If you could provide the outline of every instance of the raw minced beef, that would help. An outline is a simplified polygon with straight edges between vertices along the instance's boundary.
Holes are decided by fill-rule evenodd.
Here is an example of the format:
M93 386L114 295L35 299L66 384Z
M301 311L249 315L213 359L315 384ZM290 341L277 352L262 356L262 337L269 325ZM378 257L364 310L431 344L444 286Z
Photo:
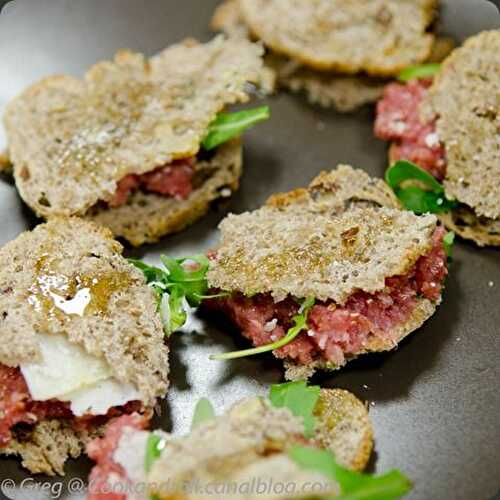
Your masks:
M111 207L117 207L125 204L131 195L139 189L164 196L185 199L191 194L193 188L192 181L195 171L194 167L196 160L193 156L192 158L177 160L168 165L160 167L150 172L140 175L128 175L119 181L116 192L113 197L107 204Z
M114 454L126 429L141 430L147 428L148 420L143 416L136 413L129 415L125 415L111 421L106 428L105 437L93 440L87 447L87 455L96 462L89 476L89 492L86 500L126 500L128 496L125 491L127 485L131 485L131 481L127 476L125 469L114 460Z
M76 417L72 414L69 403L56 400L42 401L34 401L30 394L24 378L19 368L13 368L0 364L0 448L8 445L12 437L11 430L18 424L22 423L32 425L47 419L60 419L71 420L74 429L83 429L90 426L103 424L111 418L127 413L141 410L142 405L139 401L130 402L123 406L110 409L106 415L98 416L91 415L80 417Z
M444 179L446 172L446 166L445 151L436 132L435 122L425 123L421 120L419 108L432 83L430 79L411 80L408 84L392 83L387 85L382 99L378 102L375 125L375 135L382 139L392 141L391 157L392 161L403 160L409 160L426 170L439 180Z
M308 331L303 331L290 343L274 352L278 357L291 359L300 364L307 364L316 359L322 359L337 365L343 364L345 357L360 351L370 338L374 336L389 341L395 327L404 323L409 319L417 303L417 297L424 297L434 302L440 299L444 279L447 273L447 257L443 247L443 238L445 231L442 227L438 227L432 236L433 248L419 259L409 272L404 275L387 278L383 290L374 294L370 294L360 291L353 294L342 307L331 301L316 303L310 311L308 318ZM243 334L256 346L264 345L275 341L283 337L292 324L292 318L299 310L299 305L291 297L275 304L270 294L258 294L252 297L246 297L241 294L234 294L230 297L206 301L207 307L223 311L241 329Z

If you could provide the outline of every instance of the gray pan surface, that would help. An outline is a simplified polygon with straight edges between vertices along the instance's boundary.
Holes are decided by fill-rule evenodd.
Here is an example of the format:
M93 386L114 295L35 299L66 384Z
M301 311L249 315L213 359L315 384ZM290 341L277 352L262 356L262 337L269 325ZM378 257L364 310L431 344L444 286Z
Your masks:
M441 307L432 319L402 343L395 352L364 357L337 373L315 377L315 383L349 389L368 403L375 428L376 449L369 468L380 473L397 466L415 482L411 499L489 499L498 493L500 485L500 406L499 373L500 333L500 252L459 241ZM125 47L151 54L187 36L209 39L208 21L218 0L16 0L6 6L0 18L0 114L7 101L32 82L48 74L63 72L81 76L88 66L101 58L110 58L117 49ZM245 135L245 169L241 189L230 201L183 233L166 239L159 244L127 252L154 264L162 252L178 256L204 251L217 241L217 224L229 210L238 213L259 206L271 193L305 185L320 171L344 162L363 168L373 175L382 176L386 162L386 145L372 137L373 110L367 108L349 116L308 106L302 97L283 94L268 100L273 118ZM171 342L172 387L156 424L179 434L188 430L195 401L207 395L220 410L245 395L266 393L269 384L281 381L281 365L269 355L227 363L209 361L208 354L246 345L230 327L196 318L185 333L175 335ZM32 499L51 497L39 489L53 485L52 497L81 497L91 462L84 459L68 464L64 483L39 476L38 488L15 460L0 460L0 483L12 479L20 489L4 488L3 498ZM462 39L483 29L500 28L500 17L494 5L483 0L444 0L441 31ZM0 245L38 223L17 195L12 183L5 177L0 178ZM0 129L0 148L4 147L4 132Z

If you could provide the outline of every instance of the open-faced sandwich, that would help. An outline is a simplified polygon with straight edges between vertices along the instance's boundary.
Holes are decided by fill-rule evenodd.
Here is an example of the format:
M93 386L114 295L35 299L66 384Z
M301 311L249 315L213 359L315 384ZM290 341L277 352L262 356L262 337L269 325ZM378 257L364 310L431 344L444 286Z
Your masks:
M432 31L438 7L438 0L387 0L368 2L361 0L318 0L303 2L292 0L225 0L217 9L212 20L212 29L225 32L233 36L250 37L261 40L267 48L266 63L268 70L268 86L278 85L296 92L304 91L311 102L327 107L334 107L341 112L349 112L365 104L375 102L382 94L386 79L393 77L407 67L424 62L434 62L442 60L454 46L450 38L437 38Z
M171 331L184 323L182 300L185 296L190 306L202 302L208 312L220 312L230 318L255 347L251 349L212 356L216 359L230 359L271 351L285 362L287 379L306 378L319 369L338 369L350 360L364 353L390 350L431 316L440 302L447 266L445 230L437 224L437 216L430 214L420 217L409 211L402 210L398 201L387 185L362 171L341 165L335 171L321 173L307 188L272 196L265 206L252 212L229 216L221 222L221 243L203 260L163 258L167 272L141 264L148 280L165 292L162 302L168 304L161 315L169 321Z
M358 473L366 467L373 445L373 431L366 407L353 395L346 390L308 387L303 380L271 387L269 398L247 398L237 403L223 415L217 416L208 400L202 399L197 403L190 434L178 437L159 431L147 432L143 420L137 415L120 417L109 424L104 438L95 440L88 446L88 454L97 462L89 477L89 500L146 500L152 498L160 500L197 500L212 496L219 499L318 499L341 495L351 498L398 498L410 490L409 480L396 469L379 477Z
M375 133L379 138L391 141L390 163L398 162L388 170L386 178L404 205L418 213L436 212L446 226L465 238L473 240L479 245L500 246L500 30L481 33L469 39L451 54L440 67L436 66L431 75L427 70L410 73L408 83L393 83L387 86L382 100L378 103Z
M35 83L9 104L4 117L10 158L13 165L16 185L23 200L39 215L45 217L78 215L109 227L116 236L123 237L135 245L158 240L161 236L182 229L205 213L213 200L230 195L238 186L242 165L240 134L251 125L268 117L268 109L264 107L232 113L221 113L227 105L249 100L249 82L258 85L262 74L262 48L242 38L229 40L221 36L203 45L191 39L172 46L149 59L140 54L124 51L119 52L113 61L100 62L91 68L82 79L66 76L53 76Z
M151 417L157 398L165 395L168 385L168 353L154 291L146 284L143 274L121 256L122 246L112 239L110 231L76 218L55 218L30 232L26 232L0 249L0 455L19 455L31 473L62 474L66 460L81 454L90 440L101 434L105 424L113 417L137 413L146 421Z

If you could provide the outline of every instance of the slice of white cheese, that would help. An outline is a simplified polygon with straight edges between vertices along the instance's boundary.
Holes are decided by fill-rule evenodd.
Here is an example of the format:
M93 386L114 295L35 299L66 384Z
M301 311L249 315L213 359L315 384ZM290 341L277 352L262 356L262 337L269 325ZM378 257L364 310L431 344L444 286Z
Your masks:
M20 368L26 382L32 398L38 401L53 399L70 403L72 412L76 417L88 414L95 415L105 415L113 406L122 406L130 401L141 400L141 396L137 389L130 384L119 382L112 375L112 371L105 361L87 353L81 346L72 343L63 335L37 334L42 359L38 362L22 364Z
M95 385L78 390L63 396L61 400L70 401L72 413L76 416L82 416L87 414L98 415L105 415L111 407L121 406L131 401L141 400L141 396L135 387L130 384L119 382L115 378L110 378L103 381L97 382Z
M42 359L38 362L21 364L21 370L33 400L43 401L54 399L64 400L63 396L80 389L91 386L112 376L111 369L105 361L89 354L80 346L72 343L63 335L38 334L37 339L39 343Z

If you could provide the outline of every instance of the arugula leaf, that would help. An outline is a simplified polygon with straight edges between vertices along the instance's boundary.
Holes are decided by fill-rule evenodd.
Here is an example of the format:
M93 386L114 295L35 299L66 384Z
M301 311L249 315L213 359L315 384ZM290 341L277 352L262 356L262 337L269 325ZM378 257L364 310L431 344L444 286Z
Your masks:
M409 479L396 469L379 476L370 475L351 471L337 464L332 453L328 451L310 447L296 446L289 451L290 458L300 467L318 472L337 482L342 493L334 500L391 500L401 497L410 491L411 485Z
M150 433L146 445L145 462L144 464L146 473L149 473L153 464L160 456L164 446L164 440L156 434Z
M453 258L452 257L452 250L455 238L455 234L453 231L449 231L443 238L443 245L446 253L449 259Z
M457 207L459 202L446 198L444 188L431 174L409 161L398 161L391 166L387 171L385 177L386 182L392 189L405 208L418 214L429 213L440 213L449 211ZM407 181L417 181L425 185L429 189L425 189L415 186L401 187L401 184Z
M158 307L166 335L170 335L184 325L187 319L187 314L190 307L198 307L203 299L219 297L225 294L208 295L208 285L206 277L209 267L209 259L203 254L193 256L176 259L166 256L160 258L165 270L154 266L150 266L140 260L130 259L128 261L142 271L148 284L155 290L158 300Z
M192 430L202 423L206 421L211 420L215 418L215 412L213 407L210 401L206 398L201 398L196 404L192 422L191 426L191 430Z
M407 68L400 73L397 78L398 80L403 82L407 82L414 79L418 79L429 78L435 76L439 72L441 68L441 64L437 63L427 63L429 64L418 65L412 66Z
M264 106L256 108L230 113L219 113L213 122L209 125L208 132L202 143L204 150L210 150L235 137L241 135L242 132L259 122L266 120L270 117L269 106Z
M269 398L274 407L278 408L287 407L295 416L303 418L305 431L304 435L309 438L313 436L316 422L313 412L319 398L320 390L320 386L308 386L306 380L272 385L270 391Z
M292 319L294 326L289 329L284 337L275 342L254 348L233 352L214 355L209 356L211 360L226 360L239 358L264 353L278 349L288 344L303 330L307 328L307 318L309 313L315 302L314 297L309 297L304 300L298 314L292 317Z

